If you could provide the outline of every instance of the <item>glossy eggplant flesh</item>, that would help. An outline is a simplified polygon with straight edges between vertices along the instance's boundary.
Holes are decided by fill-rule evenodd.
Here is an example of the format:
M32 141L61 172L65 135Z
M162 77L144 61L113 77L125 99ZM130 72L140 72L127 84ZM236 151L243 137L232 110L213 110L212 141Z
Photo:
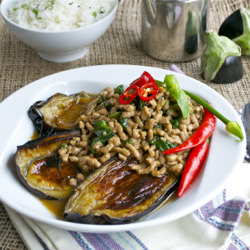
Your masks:
M212 81L212 82L219 83L230 83L235 82L239 80L243 77L243 68L241 58L238 56L230 56L226 58L220 69L217 73L215 77Z
M45 137L30 141L23 145L18 147L15 156L16 170L19 179L26 188L41 198L48 199L66 199L71 195L73 188L69 183L69 179L72 177L76 177L78 170L77 166L73 162L66 163L62 162L58 154L59 147L64 147L69 143L72 138L80 135L80 130L75 130L60 132L49 137Z
M222 36L226 36L231 39L233 39L243 34L243 25L240 9L231 14L231 15L227 17L220 27L218 34Z
M39 101L33 104L28 110L28 114L40 136L45 136L50 135L57 131L70 130L76 129L78 126L78 120L81 114L85 112L89 103L97 96L94 94L88 94L85 92L80 92L80 93L68 96L64 94L58 93L52 96L45 101Z
M112 158L104 164L84 180L75 190L69 199L65 207L64 216L66 220L80 223L95 224L118 224L131 222L139 219L150 213L173 194L178 184L178 179L170 174L166 174L159 177L154 177L149 174L143 174L139 175L136 171L131 170L131 165L136 164L136 162L133 158L129 158L125 161L122 161L116 158Z

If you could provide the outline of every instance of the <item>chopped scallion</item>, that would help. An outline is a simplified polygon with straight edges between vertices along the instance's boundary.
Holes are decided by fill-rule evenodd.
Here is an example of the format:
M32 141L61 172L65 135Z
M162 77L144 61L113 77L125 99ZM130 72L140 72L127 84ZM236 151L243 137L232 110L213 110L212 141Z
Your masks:
M105 11L104 7L101 7L99 11L100 15L101 14L105 13Z
M38 19L42 19L42 18L38 16L38 10L37 9L33 9L32 12L36 15L34 16Z
M55 7L53 5L49 5L45 7L48 9L51 10Z
M58 25L60 22L59 17L57 15L55 18L55 21Z
M22 4L21 7L22 8L28 10L31 8L26 4Z

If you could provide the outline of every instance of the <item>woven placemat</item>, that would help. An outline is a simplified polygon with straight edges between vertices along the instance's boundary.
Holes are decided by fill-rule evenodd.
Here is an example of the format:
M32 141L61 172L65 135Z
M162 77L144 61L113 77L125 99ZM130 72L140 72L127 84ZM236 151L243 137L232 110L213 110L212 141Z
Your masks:
M4 100L10 94L31 82L47 75L73 68L93 65L112 64L127 64L153 66L167 69L171 63L158 61L146 55L142 48L141 42L140 25L140 4L141 0L120 0L116 18L107 32L103 35L101 39L94 43L91 47L88 54L83 58L74 62L61 64L50 63L40 59L36 52L19 41L10 33L2 18L0 20L0 101ZM230 84L212 84L207 82L206 83L222 95L238 110L244 103L250 102L250 61L249 57L243 57L244 77L238 82ZM225 1L219 0L212 0L210 6L209 27L217 30L222 21L233 11L243 6L247 6L249 0L229 0ZM0 203L0 249L26 249L14 228L6 213L4 208ZM201 77L200 58L190 62L177 64L186 74L204 82Z

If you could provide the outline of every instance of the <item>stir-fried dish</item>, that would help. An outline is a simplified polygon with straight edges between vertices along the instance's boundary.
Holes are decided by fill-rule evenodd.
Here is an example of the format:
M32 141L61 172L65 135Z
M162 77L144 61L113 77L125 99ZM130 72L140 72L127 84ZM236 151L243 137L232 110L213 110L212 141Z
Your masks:
M126 90L121 84L115 88L107 87L100 93L95 95L83 93L68 96L57 94L44 101L35 103L28 111L29 115L41 137L18 147L15 158L19 179L28 189L40 197L48 199L68 199L64 211L64 216L66 220L84 223L110 224L130 222L141 218L152 211L174 193L178 189L177 195L181 197L191 184L199 171L208 151L209 140L216 126L216 119L214 113L226 123L228 131L242 139L241 127L236 123L228 120L203 100L193 94L181 89L174 75L167 75L163 82L155 81L148 72L144 72L140 77L132 82Z
M76 162L82 173L86 176L112 157L117 155L119 159L125 161L130 155L134 156L138 163L130 166L140 174L150 174L154 176L158 176L170 172L178 176L182 173L189 151L183 151L177 154L165 155L163 153L166 149L173 148L187 140L200 125L203 119L203 107L194 101L189 100L190 112L186 118L183 118L180 109L175 101L171 96L169 92L165 91L164 87L160 87L156 96L148 102L142 101L139 98L128 104L120 104L118 90L108 87L103 90L98 97L90 103L85 114L80 116L79 125L81 132L81 136L73 138L69 144L59 150L59 154L64 162ZM78 183L72 180L73 185Z

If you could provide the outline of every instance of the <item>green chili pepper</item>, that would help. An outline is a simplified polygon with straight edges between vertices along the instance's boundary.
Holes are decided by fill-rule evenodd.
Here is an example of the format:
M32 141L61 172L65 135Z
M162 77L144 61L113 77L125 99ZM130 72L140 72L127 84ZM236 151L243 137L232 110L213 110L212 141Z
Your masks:
M165 82L163 82L156 80L157 85L160 86L164 87L171 95L176 101L181 110L183 116L185 119L188 115L190 111L189 102L187 97L185 93L180 87L178 83L177 78L173 75L166 75L164 81ZM163 86L167 86L165 87Z
M239 141L242 141L244 137L242 130L242 129L239 124L235 121L230 121L214 108L204 100L198 96L195 95L195 94L188 92L190 91L186 91L184 92L188 95L195 101L201 105L205 108L212 113L226 125L226 131L234 135L240 139Z
M225 117L218 111L209 104L204 100L198 96L188 91L184 90L182 91L184 91L186 95L190 96L191 98L192 99L201 105L213 114L219 119L226 125L226 131L227 131L232 134L239 138L238 142L239 141L242 141L244 137L242 129L239 124L235 121L231 121L229 120ZM160 86L164 86L165 83L158 80L156 80L156 83Z

